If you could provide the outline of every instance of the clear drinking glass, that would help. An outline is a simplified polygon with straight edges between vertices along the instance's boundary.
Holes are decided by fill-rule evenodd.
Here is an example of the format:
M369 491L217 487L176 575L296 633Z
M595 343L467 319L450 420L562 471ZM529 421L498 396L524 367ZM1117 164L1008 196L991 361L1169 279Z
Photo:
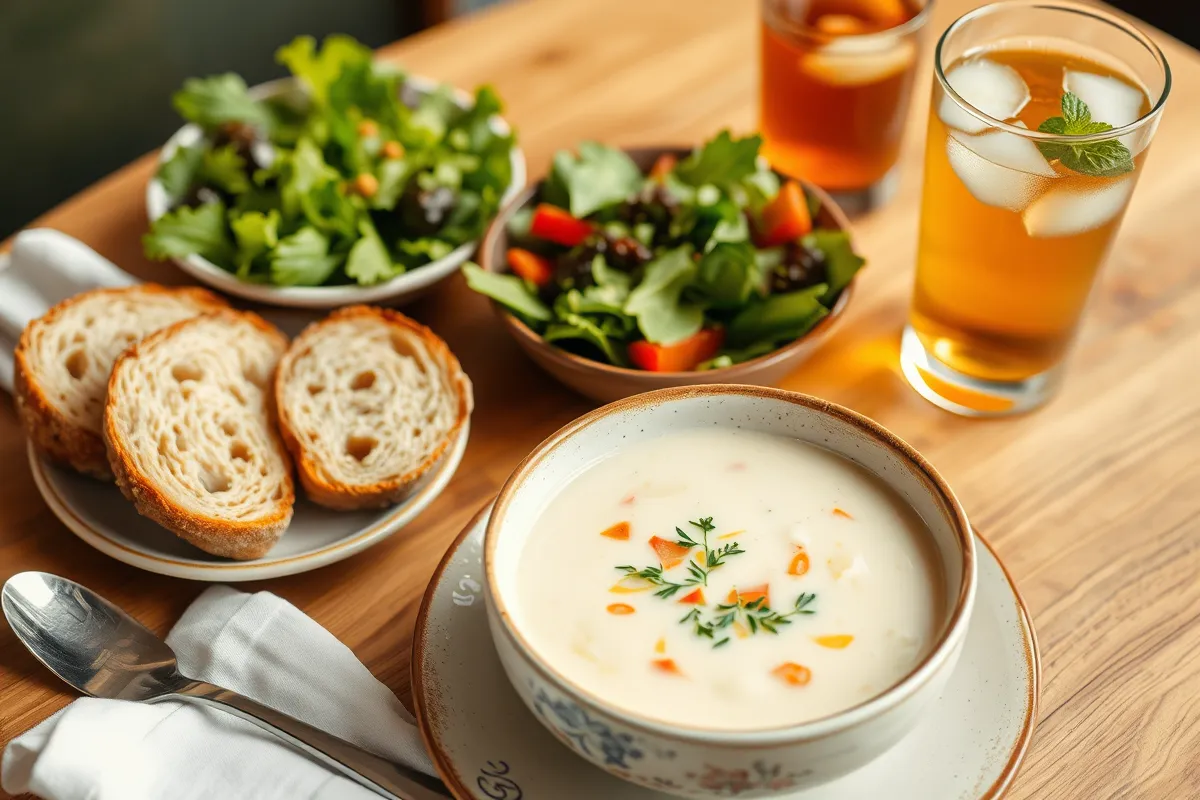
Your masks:
M909 324L903 335L901 361L904 374L918 392L939 406L965 415L990 416L1027 411L1048 400L1061 379L1064 357L1074 337L1096 275L1108 251L1144 163L1171 86L1171 75L1163 53L1148 37L1114 14L1074 3L1010 0L976 9L953 24L937 43L916 276Z
M830 191L848 213L860 213L887 201L895 186L895 171L925 24L933 2L925 0L761 0L761 50L760 129L764 137L764 154L775 169L809 180Z

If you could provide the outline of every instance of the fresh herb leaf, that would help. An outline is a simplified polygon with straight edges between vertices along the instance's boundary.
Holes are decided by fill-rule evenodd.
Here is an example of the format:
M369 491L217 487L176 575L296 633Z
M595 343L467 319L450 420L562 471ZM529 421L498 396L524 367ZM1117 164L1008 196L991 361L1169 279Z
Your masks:
M625 306L625 312L637 318L640 330L649 342L667 344L687 338L700 330L704 320L703 307L697 303L685 301L682 297L683 290L694 280L697 269L690 246L684 246L667 252L645 266L644 278L631 292Z
M369 285L381 282L403 272L403 267L393 262L388 250L368 216L359 220L359 238L350 249L345 266L345 273L362 285Z
M758 172L757 158L763 139L757 134L734 140L728 130L723 130L700 149L694 152L677 166L674 172L683 183L695 187L710 185L727 188Z
M249 96L245 81L237 74L228 73L205 78L193 78L185 81L183 88L172 96L172 103L182 117L210 131L227 122L237 122L252 125L264 131L270 130L272 116L266 107Z
M570 210L572 215L581 219L601 209L621 202L633 195L641 188L644 178L639 168L623 151L595 142L584 142L579 145L577 158L562 150L555 155L545 195L546 201Z
M239 277L246 277L250 274L254 260L276 247L279 241L278 231L280 222L280 214L276 209L266 213L251 211L231 216L230 225L237 247L234 259L236 270Z
M1114 177L1131 172L1134 168L1131 151L1118 138L1079 144L1065 142L1037 142L1039 149L1048 161L1060 161L1065 167L1081 174L1096 177ZM1041 132L1064 136L1082 136L1103 133L1113 129L1111 124L1092 120L1090 109L1080 98L1071 92L1066 92L1061 101L1062 116L1047 119L1037 128Z
M289 236L281 238L269 257L271 282L280 286L316 286L324 283L341 265L343 257L329 252L331 242L323 233L307 225Z
M549 308L545 306L528 284L516 276L489 272L474 264L469 263L464 265L463 272L469 286L473 290L489 297L524 318L542 322L551 320L553 316Z
M195 207L180 206L171 210L153 222L149 232L142 237L144 252L149 259L162 261L172 258L183 258L195 254L219 266L227 268L232 265L234 248L227 228L224 203L214 202Z
M548 342L552 342L572 339L581 340L594 346L608 363L620 366L626 365L626 360L622 351L602 327L584 315L575 313L559 313L556 321L548 326L542 337Z
M701 258L698 264L694 285L715 308L736 308L745 304L762 282L762 273L758 267L753 246L747 242L733 243L719 243Z
M802 241L802 245L824 253L825 259L827 289L820 299L822 304L831 309L838 296L865 264L865 259L855 253L852 247L849 236L845 231L839 230L817 229L806 235Z
M726 342L732 348L748 347L761 340L781 341L793 339L806 332L829 312L821 302L828 289L827 284L818 284L798 291L771 295L764 299L753 303L737 314L727 328Z

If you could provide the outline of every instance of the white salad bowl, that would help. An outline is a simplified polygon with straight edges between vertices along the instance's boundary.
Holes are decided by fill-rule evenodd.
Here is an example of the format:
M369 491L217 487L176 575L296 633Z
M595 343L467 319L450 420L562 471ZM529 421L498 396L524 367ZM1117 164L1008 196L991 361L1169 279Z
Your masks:
M518 466L499 494L487 528L484 556L489 627L503 667L520 697L544 726L580 755L619 778L686 798L729 797L728 785L707 779L715 770L724 775L768 776L740 788L738 797L769 797L826 783L868 763L900 741L915 726L951 676L965 640L976 589L975 543L965 513L944 480L912 447L876 423L848 409L812 397L782 390L736 385L713 385L665 389L618 401L583 416L548 438ZM879 695L837 714L790 726L748 731L711 730L674 724L620 709L568 680L531 646L516 615L519 562L527 539L544 507L580 472L623 448L673 432L713 426L744 429L797 439L833 451L861 465L902 497L922 518L940 558L943 586L930 588L946 597L943 623L930 651L906 677Z
M375 285L300 286L282 287L245 281L199 255L173 259L177 265L195 279L219 291L260 303L300 308L327 309L353 304L390 302L399 303L414 300L455 272L470 258L478 244L477 240L462 244L444 257ZM146 191L146 210L152 223L171 209L170 197L156 175L149 181ZM179 147L193 144L201 139L203 132L196 124L188 124L179 129L161 148L159 164L169 160ZM502 207L524 187L526 180L526 165L523 152L515 145L511 152L512 180L501 199ZM258 85L250 90L251 97L261 99L298 91L295 81L289 77ZM422 76L407 75L403 89L419 97L429 94L439 86L438 82ZM466 109L473 103L473 97L465 90L455 89L455 102ZM510 132L510 125L498 115L490 120L493 130L502 135Z

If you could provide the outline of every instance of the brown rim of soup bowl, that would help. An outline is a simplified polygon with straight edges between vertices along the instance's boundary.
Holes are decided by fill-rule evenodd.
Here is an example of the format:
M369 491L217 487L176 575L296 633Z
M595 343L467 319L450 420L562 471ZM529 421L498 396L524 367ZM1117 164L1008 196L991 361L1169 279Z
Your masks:
M561 367L590 370L612 377L618 376L650 383L664 381L676 384L687 377L696 375L695 371L654 372L617 366L575 354L546 342L526 324L500 304L488 298L511 334L525 346L536 348ZM704 374L719 375L732 384L759 371L796 357L802 357L806 348L829 333L843 315L854 292L858 278L857 274L842 290L834 307L805 334L769 353L737 364L708 371ZM478 252L479 263L485 271L501 274L508 273L503 254L498 247L500 238L507 235L507 226L516 212L530 203L545 183L544 179L525 187L501 209L486 230ZM851 233L851 224L845 213L825 190L802 179L798 179L806 194L820 199L820 210L813 223L822 227ZM692 152L692 148L668 147L638 147L624 149L645 171L659 155L670 153L682 158Z
M661 389L618 400L582 416L555 432L524 458L501 488L488 520L483 554L487 599L499 617L504 632L532 668L553 685L566 688L578 698L615 717L630 727L669 738L740 748L788 744L822 739L866 723L907 698L934 676L950 652L965 639L976 581L973 533L963 508L944 479L912 446L876 422L848 408L808 395L775 388L729 384L712 384ZM619 412L688 398L742 396L765 398L802 406L851 426L903 457L908 467L941 502L958 542L962 573L959 590L942 630L929 652L899 681L875 696L835 713L796 724L749 730L729 730L680 724L614 706L601 697L569 680L544 660L517 628L499 591L494 566L501 525L509 503L534 468L558 446L602 418Z

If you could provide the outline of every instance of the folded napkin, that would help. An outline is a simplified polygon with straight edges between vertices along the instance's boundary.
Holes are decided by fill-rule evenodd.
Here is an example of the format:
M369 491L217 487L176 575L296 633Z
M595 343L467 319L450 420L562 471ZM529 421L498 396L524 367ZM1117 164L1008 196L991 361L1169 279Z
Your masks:
M8 793L30 792L51 800L367 800L377 795L298 753L251 724L218 710L173 701L153 704L83 698L9 743L0 768L0 783ZM397 762L435 775L411 716L394 696L331 634L287 602L269 593L246 594L220 586L208 589L189 608L167 637L185 674L232 689Z
M0 255L0 387L11 392L13 387L13 352L23 329L29 321L44 314L50 307L67 298L89 289L130 285L138 281L78 240L53 229L32 229L21 232L14 240L7 266L3 266L4 256Z

